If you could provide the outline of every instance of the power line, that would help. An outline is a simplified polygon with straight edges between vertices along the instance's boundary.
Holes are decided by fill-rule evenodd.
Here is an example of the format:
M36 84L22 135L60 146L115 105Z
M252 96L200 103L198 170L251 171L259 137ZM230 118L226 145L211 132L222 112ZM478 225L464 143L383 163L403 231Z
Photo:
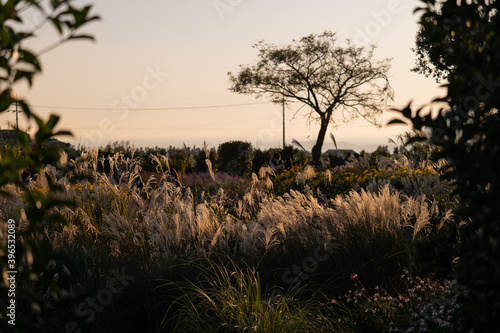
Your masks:
M204 130L208 130L206 131L215 130L256 130L263 129L263 127L205 127L207 126L187 127L178 126L174 127L125 127L114 127L113 130L140 131L178 131L197 130L195 131ZM99 126L79 126L63 125L72 130L95 129ZM350 125L350 128L355 128L374 127L373 125ZM299 129L304 129L304 126L295 126L286 128L290 129L294 130ZM280 129L271 129L276 132Z
M138 130L165 130L188 129L216 129L210 126L231 125L246 123L253 121L268 119L268 117L257 117L259 118L247 119L239 121L226 122L204 123L202 127L198 126L181 126L178 124L174 127L163 127L159 128L149 127L140 127L142 128L134 127L114 127L118 130L124 129L123 130L133 129ZM85 127L81 127L80 124L74 124L70 123L63 126L67 126L73 129L93 129L99 126ZM220 129L232 129L235 127L225 127ZM257 129L262 127L251 127L250 129Z
M256 102L252 103L231 104L219 105L200 106L178 107L173 107L151 108L132 108L126 109L132 111L166 111L181 110L204 109L216 108L235 107L264 104L270 104L273 102ZM109 111L114 110L110 108L80 107L51 106L31 105L29 107L40 108L60 109L75 110L85 110L90 111L88 110L103 111ZM121 109L115 109L118 110L123 110Z
M263 102L244 103L234 104L208 105L204 106L171 107L144 108L136 108L130 107L125 109L121 108L112 109L114 108L85 107L59 106L35 105L28 105L35 108L60 109L74 110L101 111L123 110L136 111L165 111L188 110L218 108L235 107L256 105L269 104L275 104L269 101L265 101ZM392 105L384 107L386 109L397 109L404 108L408 105ZM412 105L412 109L417 109L423 107L428 107L432 105Z

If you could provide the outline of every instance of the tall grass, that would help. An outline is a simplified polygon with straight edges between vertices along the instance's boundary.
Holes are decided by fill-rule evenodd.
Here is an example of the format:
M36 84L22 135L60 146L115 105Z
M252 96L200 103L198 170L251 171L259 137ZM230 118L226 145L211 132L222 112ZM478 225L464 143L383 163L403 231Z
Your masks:
M256 269L250 267L240 268L232 262L229 268L225 265L209 260L207 266L201 267L201 272L194 280L181 283L175 283L176 287L181 290L182 295L172 302L171 308L176 307L175 313L167 312L164 320L173 332L179 331L202 332L264 332L317 331L335 331L340 328L327 317L325 308L319 299L310 298L299 302L300 294L306 292L302 289L277 295L271 290L266 290Z
M87 169L94 173L94 183L82 182L73 184L63 177L57 181L65 186L61 197L76 200L77 207L63 210L70 224L62 229L55 230L47 229L55 246L61 248L76 242L83 245L96 244L109 247L118 255L141 252L151 260L176 256L183 259L190 260L210 252L222 252L233 255L260 258L267 251L293 241L304 246L353 238L351 233L356 229L368 240L376 233L382 230L394 235L403 235L411 240L426 230L432 215L429 209L431 203L424 194L411 197L400 194L387 184L379 189L355 191L320 202L311 190L297 191L291 190L283 196L271 196L261 187L251 185L242 198L236 198L228 204L225 191L220 188L216 195L196 199L189 188L180 189L173 186L164 179L156 186L146 186L141 190L134 189L131 183L112 184L106 176L94 171L98 158L93 152L80 156L79 171ZM6 202L0 212L3 219L12 215L16 208L22 208L22 202L15 196L1 199ZM45 179L49 174L57 179L57 170L49 165L42 174L36 186L42 191L46 183ZM126 179L133 177L136 171L128 169L121 176ZM314 173L306 168L304 178L308 178ZM125 160L124 165L134 165L134 160ZM115 164L120 156L111 156Z
M403 267L411 267L414 253L414 244L451 218L448 207L438 202L447 185L435 181L435 176L422 174L420 178L401 178L402 190L389 181L374 181L363 189L351 190L347 194L331 197L310 186L315 177L323 177L320 184L327 186L335 178L339 178L346 167L322 173L306 168L296 176L300 189L290 190L282 196L274 195L268 172L245 180L218 174L191 177L198 187L196 194L188 187L178 188L169 182L168 157L156 156L152 159L157 163L156 178L145 179L146 185L142 188L134 187L133 179L139 174L132 166L138 163L137 158L125 158L119 153L108 157L109 164L123 170L121 184L116 184L109 175L98 172L97 164L106 162L93 150L70 161L74 176L90 173L88 180L75 181L68 177L60 177L56 168L49 165L31 185L43 195L48 185L47 177L54 178L63 189L56 194L61 198L74 200L78 205L62 210L70 224L63 227L46 226L45 233L55 249L72 255L87 263L96 255L105 257L104 261L116 264L92 269L100 277L115 265L131 265L149 281L141 286L148 293L155 285L152 279L170 275L172 283L186 295L177 298L171 308L167 327L182 330L231 330L235 331L280 330L323 330L334 329L326 318L317 300L303 295L283 278L283 272L296 267L307 270L303 264L316 253L318 248L324 249L334 244L334 250L323 260L314 264L317 269L306 281L315 287L329 283L328 292L340 287L336 279L354 273L369 280L362 282L368 286L380 285L388 289L396 283ZM21 226L26 222L21 211L25 208L17 188L9 187L12 196L0 196L0 233L6 238L6 221L14 216ZM173 267L180 262L188 262L190 274L200 271L187 283ZM68 266L84 290L88 274ZM219 252L231 259L224 264L209 260L197 261L201 258L214 258ZM284 289L280 299L267 294L278 286ZM355 167L366 168L366 160L351 162ZM144 298L153 303L158 301L156 294ZM202 195L204 185L210 188ZM293 272L302 279L305 274Z

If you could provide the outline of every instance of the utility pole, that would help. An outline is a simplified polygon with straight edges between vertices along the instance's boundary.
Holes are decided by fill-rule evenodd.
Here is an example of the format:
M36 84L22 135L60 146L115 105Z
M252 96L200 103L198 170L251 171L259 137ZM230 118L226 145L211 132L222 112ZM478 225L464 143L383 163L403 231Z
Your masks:
M15 102L16 108L16 129L19 129L18 122L18 106L17 97Z
M285 99L283 95L282 106L282 110L283 126L283 150L285 150L285 118Z
M16 112L16 129L19 129L18 118L18 113L23 111L19 111L18 107L17 94L15 94L15 110L8 110L5 112Z

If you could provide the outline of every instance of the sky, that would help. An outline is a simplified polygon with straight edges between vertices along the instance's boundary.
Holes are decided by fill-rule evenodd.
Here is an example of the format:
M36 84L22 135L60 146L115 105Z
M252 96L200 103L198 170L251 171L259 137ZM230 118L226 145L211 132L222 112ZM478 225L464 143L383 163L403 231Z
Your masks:
M434 80L409 71L415 64L414 47L418 16L412 12L421 2L413 0L201 0L102 0L94 2L93 13L100 16L102 20L91 23L82 31L95 36L96 42L71 41L41 56L43 73L35 79L31 89L22 84L15 88L21 98L25 98L36 112L46 117L52 113L62 116L60 128L72 130L73 137L60 140L87 146L102 146L115 141L128 141L138 147L202 146L205 141L211 148L230 140L250 141L255 148L282 147L282 108L264 99L229 92L228 72L237 72L240 65L256 63L257 51L251 46L261 40L283 46L312 33L321 33L327 30L335 32L340 44L349 38L357 45L377 44L375 59L393 58L389 81L395 92L394 107L402 107L411 101L417 106L426 104L443 93ZM409 128L398 126L377 128L361 118L349 124L340 123L329 128L341 148L347 142L363 146L384 145ZM299 104L288 106L285 114L286 144L295 139L309 150L314 144L319 126L305 122L306 108L298 112ZM52 29L48 27L38 31L36 38L26 46L37 52L58 39ZM0 118L2 129L15 122L15 113L3 113ZM35 25L41 17L29 11L24 18L27 27ZM384 124L397 114L387 111L378 119ZM327 139L323 150L330 148L331 142ZM20 118L20 127L30 126ZM77 0L78 5L90 2Z

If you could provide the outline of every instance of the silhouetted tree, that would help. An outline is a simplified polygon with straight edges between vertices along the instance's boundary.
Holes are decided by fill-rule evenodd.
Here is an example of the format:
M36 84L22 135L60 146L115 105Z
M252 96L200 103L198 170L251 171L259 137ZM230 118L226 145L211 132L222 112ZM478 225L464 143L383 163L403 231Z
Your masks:
M259 51L257 64L252 66L242 66L238 74L228 73L231 85L230 90L237 93L261 96L269 96L273 102L278 103L294 101L309 106L308 121L319 121L320 128L315 145L312 149L313 160L318 163L327 129L330 123L335 124L334 113L341 113L344 121L348 121L360 116L376 124L375 116L381 113L385 105L393 99L393 92L387 76L390 68L390 58L378 62L373 59L374 46L367 48L354 46L348 39L345 47L336 45L337 40L334 33L327 31L321 34L312 34L283 47L261 41L253 46Z

